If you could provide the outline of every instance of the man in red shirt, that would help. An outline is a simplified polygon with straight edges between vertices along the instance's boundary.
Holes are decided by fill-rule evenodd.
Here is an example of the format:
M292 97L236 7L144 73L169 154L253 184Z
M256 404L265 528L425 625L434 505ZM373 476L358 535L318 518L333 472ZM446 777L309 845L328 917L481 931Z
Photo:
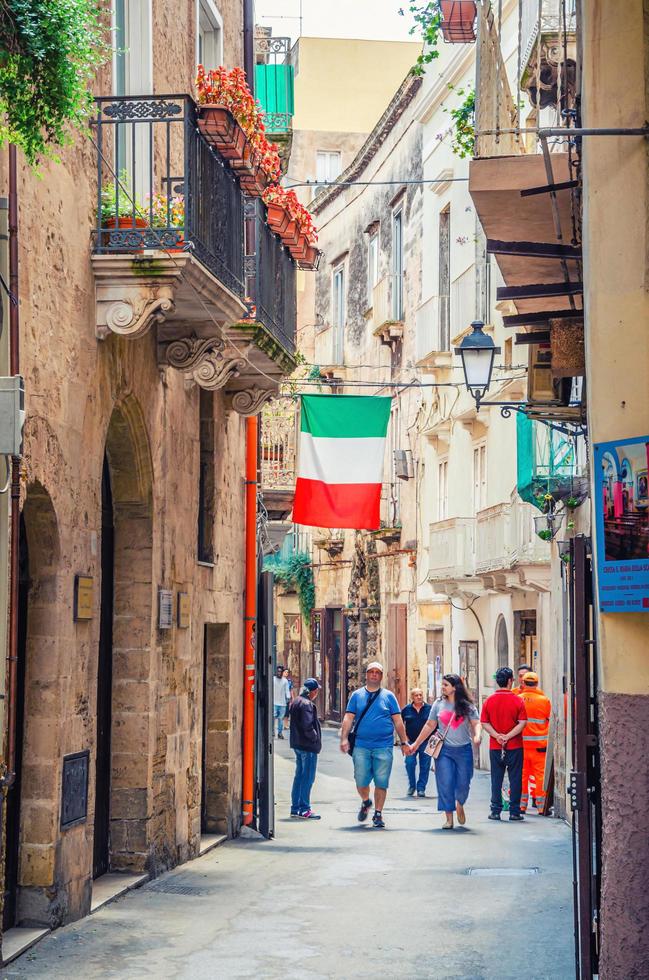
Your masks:
M520 811L522 784L523 754L523 741L521 734L527 723L526 709L523 700L512 692L513 672L510 667L502 667L494 674L499 689L484 701L480 720L484 729L490 735L491 805L490 819L499 821L502 808L502 785L506 770L508 774L510 786L510 821L520 821L525 820Z

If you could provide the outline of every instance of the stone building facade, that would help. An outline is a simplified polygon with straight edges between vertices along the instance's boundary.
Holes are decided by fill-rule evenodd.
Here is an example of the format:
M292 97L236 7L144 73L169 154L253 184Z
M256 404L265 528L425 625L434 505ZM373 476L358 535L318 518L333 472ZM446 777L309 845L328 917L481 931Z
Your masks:
M27 389L22 501L19 648L25 674L19 678L19 782L8 796L4 926L58 926L90 912L94 880L109 871L156 874L199 854L202 833L237 834L241 821L241 764L243 657L245 413L256 410L269 379L274 355L292 370L292 357L267 338L259 323L238 332L242 385L201 387L165 355L172 328L180 332L185 309L193 318L188 345L212 336L213 365L228 353L215 327L242 319L247 307L187 253L97 255L91 260L97 203L97 130L76 134L58 163L42 163L40 179L22 162L19 170L21 333L20 368ZM180 6L155 0L150 20L130 6L130 47L104 68L96 86L99 95L193 92L199 42L217 64L242 65L243 5L239 0L195 0ZM3 159L0 184L7 186L7 170ZM69 778L76 764L81 786Z

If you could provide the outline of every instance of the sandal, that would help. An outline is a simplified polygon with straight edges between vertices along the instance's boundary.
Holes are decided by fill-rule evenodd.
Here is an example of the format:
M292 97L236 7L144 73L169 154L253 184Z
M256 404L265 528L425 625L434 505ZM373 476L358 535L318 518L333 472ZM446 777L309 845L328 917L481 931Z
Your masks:
M453 830L454 826L452 816L450 819L447 818L446 822L442 825L441 829L444 830Z
M466 817L464 809L462 804L456 802L456 813L459 825L464 825L466 822Z

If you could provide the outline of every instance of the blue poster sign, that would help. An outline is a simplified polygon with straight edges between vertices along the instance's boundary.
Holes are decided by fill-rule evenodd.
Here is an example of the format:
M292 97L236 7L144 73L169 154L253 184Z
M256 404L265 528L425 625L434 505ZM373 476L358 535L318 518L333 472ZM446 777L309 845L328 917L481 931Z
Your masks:
M649 436L595 444L595 493L594 509L596 525L598 590L600 611L604 613L619 612L649 612Z

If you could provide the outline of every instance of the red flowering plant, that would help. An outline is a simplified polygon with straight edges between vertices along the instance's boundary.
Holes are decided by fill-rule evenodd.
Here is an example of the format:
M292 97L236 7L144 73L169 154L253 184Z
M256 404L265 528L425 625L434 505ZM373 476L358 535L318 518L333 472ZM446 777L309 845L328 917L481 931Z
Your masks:
M236 67L230 70L222 66L208 72L199 64L196 81L198 105L218 105L228 110L244 132L256 156L258 165L270 181L278 181L281 173L280 160L277 146L269 142L265 134L264 113L250 91L243 69Z
M306 238L309 245L315 246L318 239L312 216L305 206L299 200L293 190L286 190L279 185L275 185L267 188L262 195L262 199L266 205L277 205L286 211L291 219L295 221L300 231Z

